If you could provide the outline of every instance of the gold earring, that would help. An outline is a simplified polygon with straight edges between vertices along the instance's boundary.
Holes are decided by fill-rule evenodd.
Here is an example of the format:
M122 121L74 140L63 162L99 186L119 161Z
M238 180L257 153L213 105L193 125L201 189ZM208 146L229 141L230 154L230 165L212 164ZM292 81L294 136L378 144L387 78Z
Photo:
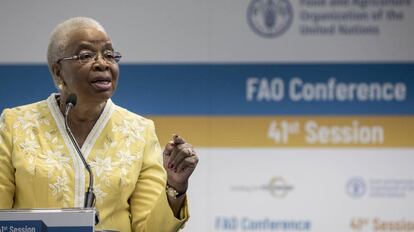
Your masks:
M62 90L64 85L63 82L63 80L59 77L55 79L56 85L56 87L60 90Z

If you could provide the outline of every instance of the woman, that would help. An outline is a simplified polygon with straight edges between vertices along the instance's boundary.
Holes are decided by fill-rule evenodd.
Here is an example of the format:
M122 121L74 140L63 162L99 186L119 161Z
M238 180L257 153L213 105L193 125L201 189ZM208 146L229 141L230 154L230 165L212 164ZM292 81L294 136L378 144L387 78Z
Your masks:
M88 178L80 159L64 128L65 102L70 94L77 95L77 103L68 116L68 124L84 156L92 168L95 177L94 190L96 197L96 207L100 215L100 222L96 229L118 230L123 232L134 231L177 231L188 218L188 212L185 193L188 186L188 180L199 161L191 145L177 135L166 145L162 156L153 122L115 105L110 99L116 89L119 72L118 62L121 57L119 53L114 51L112 42L102 26L93 19L79 17L67 20L56 27L51 36L48 49L48 66L60 94L52 94L47 100L3 111L0 122L0 208L45 208L82 207Z

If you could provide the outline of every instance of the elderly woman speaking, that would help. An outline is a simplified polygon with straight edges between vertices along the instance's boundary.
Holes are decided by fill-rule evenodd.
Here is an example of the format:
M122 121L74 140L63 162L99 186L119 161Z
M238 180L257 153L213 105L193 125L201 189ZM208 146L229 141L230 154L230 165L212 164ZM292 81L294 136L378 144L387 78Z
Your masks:
M100 221L96 229L118 230L124 232L133 231L166 232L179 230L188 218L186 195L188 181L199 160L191 145L187 143L178 135L174 136L162 153L155 131L153 122L116 105L110 99L116 88L119 75L118 62L122 55L114 50L111 39L100 24L93 19L79 17L67 20L56 27L51 36L47 54L49 69L59 93L50 95L46 100L24 106L4 110L0 118L0 208L52 208L83 207L85 195L89 180L81 159L77 152L77 146L89 164L95 177L94 186L96 207L100 214ZM67 115L67 124L73 135L73 142L65 129L65 115L70 96L77 96L76 104Z

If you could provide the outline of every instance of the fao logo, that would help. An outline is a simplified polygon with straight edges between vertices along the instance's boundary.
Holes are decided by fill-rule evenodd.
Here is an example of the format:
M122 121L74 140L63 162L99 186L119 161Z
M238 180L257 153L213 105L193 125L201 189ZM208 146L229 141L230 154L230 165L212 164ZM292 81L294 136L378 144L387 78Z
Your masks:
M355 198L359 198L363 196L366 192L367 191L367 187L365 182L362 178L358 177L354 177L354 178L349 179L346 185L346 191L351 197Z
M249 25L253 31L260 35L264 37L271 38L276 37L284 33L290 26L292 22L293 16L293 12L291 4L288 0L253 0L248 7L247 14L247 18Z

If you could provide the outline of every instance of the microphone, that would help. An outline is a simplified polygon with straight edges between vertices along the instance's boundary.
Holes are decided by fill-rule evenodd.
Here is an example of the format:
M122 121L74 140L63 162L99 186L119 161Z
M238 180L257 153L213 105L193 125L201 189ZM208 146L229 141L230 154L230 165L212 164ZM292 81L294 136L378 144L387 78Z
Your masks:
M90 166L85 159L82 153L76 140L75 140L73 135L68 125L68 115L70 110L76 105L77 101L77 97L74 93L70 94L66 100L65 111L65 128L70 139L74 146L86 169L89 174L89 184L87 192L85 194L84 204L84 208L91 208L94 206L95 200L95 195L93 191L93 184L94 180L92 171L91 170Z

